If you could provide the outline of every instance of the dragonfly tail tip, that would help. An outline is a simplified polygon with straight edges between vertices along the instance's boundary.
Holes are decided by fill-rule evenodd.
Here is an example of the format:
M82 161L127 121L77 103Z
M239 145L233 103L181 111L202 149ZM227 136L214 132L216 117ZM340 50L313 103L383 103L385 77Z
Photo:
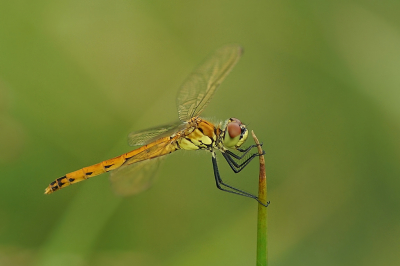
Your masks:
M53 192L51 188L47 187L45 190L44 194L51 194Z

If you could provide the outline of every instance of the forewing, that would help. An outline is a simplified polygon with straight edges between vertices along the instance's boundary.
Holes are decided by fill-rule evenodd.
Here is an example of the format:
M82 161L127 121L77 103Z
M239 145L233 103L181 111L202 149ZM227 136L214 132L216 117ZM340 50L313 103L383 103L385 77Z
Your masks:
M193 71L183 84L179 90L177 100L179 119L182 121L186 121L195 116L198 116L204 109L209 102L219 85L226 77L238 61L244 50L238 45L227 45L217 50L205 61Z
M175 133L183 129L186 125L180 121L175 123L160 126L140 131L130 133L128 136L128 144L131 146L141 145L145 145L152 142L157 139L168 136L170 136Z
M160 164L161 158L155 158L146 160L132 164L126 164L115 170L110 172L110 179L113 191L117 194L123 196L135 195L136 194L146 190L151 187L155 180Z

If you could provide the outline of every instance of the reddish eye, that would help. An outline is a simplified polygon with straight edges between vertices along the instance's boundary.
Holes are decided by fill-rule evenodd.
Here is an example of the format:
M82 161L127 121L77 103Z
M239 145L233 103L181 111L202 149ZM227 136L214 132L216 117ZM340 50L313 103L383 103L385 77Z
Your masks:
M234 138L240 135L241 133L241 129L238 123L234 122L232 122L228 124L227 129L230 137L233 138Z
M238 123L240 126L241 122L239 119L236 118L230 118L231 121L234 122Z

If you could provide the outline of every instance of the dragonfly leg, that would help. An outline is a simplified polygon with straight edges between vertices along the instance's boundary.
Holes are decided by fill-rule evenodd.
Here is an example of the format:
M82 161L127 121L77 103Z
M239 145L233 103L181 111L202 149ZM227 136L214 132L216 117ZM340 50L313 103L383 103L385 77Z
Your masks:
M256 200L262 205L266 207L270 204L269 203L268 201L267 204L262 203L256 196L242 190L233 187L223 182L223 181L220 176L216 159L216 156L214 152L212 154L212 159L214 174L215 179L217 188L223 191L243 196L255 199Z
M258 145L263 146L263 143L259 143L261 144L254 144L244 149L239 148L235 149L241 152L246 152L251 149L258 146Z
M222 154L226 160L228 164L235 173L238 173L246 167L256 156L260 156L260 154L259 153L255 153L250 156L243 162L239 164L240 163L235 162L236 157L232 156L230 153L226 152L222 152ZM265 153L265 151L263 151L263 156ZM240 161L240 159L237 160Z
M241 149L239 148L235 150L237 150L242 153L244 153L240 156L228 150L224 151L230 154L232 156L237 159L241 159L253 148L259 146L256 144L250 146L245 149ZM264 144L260 143L260 147L261 146Z

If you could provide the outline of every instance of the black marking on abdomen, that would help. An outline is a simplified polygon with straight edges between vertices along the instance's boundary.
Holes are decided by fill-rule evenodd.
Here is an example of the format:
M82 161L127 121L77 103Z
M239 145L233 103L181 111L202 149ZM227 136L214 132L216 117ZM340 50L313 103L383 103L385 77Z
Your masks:
M84 174L87 176L92 175L94 173L92 172L88 172Z
M57 179L56 179L58 187L60 187L60 188L64 185L66 184L61 182L61 181L66 178L66 176L62 176L64 177L61 177Z
M50 183L50 186L54 186L57 182L58 181L54 181Z
M112 165L107 165L103 167L106 169L107 169L114 165L115 164L110 164Z
M74 182L76 180L73 178L69 178L69 180L68 178L69 182Z

